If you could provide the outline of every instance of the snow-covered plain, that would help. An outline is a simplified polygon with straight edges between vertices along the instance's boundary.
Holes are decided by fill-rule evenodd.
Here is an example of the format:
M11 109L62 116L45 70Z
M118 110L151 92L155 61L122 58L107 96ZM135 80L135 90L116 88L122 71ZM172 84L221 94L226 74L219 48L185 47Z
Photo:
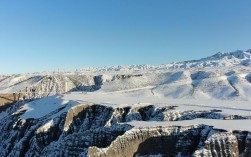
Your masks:
M216 129L222 129L230 131L236 130L245 131L251 131L251 125L250 127L251 121L251 120L229 120L203 119L198 118L198 119L191 120L177 121L169 121L161 122L147 121L149 122L141 121L136 121L128 122L127 124L138 127L144 127L163 126L184 126L199 125L203 124L205 125L212 126Z
M204 99L200 100L196 99L179 99L161 98L153 95L147 94L138 96L136 93L134 97L132 92L116 92L110 93L96 92L90 93L74 92L72 93L44 98L25 104L23 108L18 111L26 110L26 112L20 117L24 119L31 118L40 118L62 107L66 107L56 115L52 115L52 119L64 112L67 112L70 108L79 104L100 104L110 106L115 108L129 106L136 107L148 105L163 106L177 106L175 111L199 111L216 110L220 110L223 115L232 115L247 116L251 116L251 110L249 101L245 101L209 100ZM230 130L244 130L251 131L250 125L251 121L250 119L246 120L226 120L204 119L196 119L192 120L188 120L169 122L147 122L143 123L139 122L128 123L139 127L143 126L160 125L158 126L175 125L177 126L182 125L187 125L204 124L217 127L215 128Z

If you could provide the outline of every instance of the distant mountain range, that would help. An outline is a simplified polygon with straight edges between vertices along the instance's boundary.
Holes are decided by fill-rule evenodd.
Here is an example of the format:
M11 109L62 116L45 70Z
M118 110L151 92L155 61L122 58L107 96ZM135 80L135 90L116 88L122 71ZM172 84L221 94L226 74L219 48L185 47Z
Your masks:
M182 69L195 68L216 67L229 66L240 65L247 66L251 64L251 48L250 50L244 51L238 50L236 51L223 53L219 52L209 57L204 58L197 60L184 61L180 62L175 62L166 64L158 65L140 65L120 66L116 66L97 68L92 68L94 67L80 69L82 70L79 71L101 71L99 72L106 71L117 71L136 70L157 69L163 70L168 69Z

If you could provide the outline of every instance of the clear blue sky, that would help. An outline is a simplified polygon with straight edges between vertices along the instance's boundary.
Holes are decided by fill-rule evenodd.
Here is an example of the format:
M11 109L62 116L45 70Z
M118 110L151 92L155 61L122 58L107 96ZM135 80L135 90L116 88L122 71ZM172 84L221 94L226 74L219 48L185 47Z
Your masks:
M251 0L245 0L148 0L66 0L0 0L0 73L20 73L37 71L80 68L90 66L120 65L141 64L159 64L192 59L197 59L208 56L220 51L225 52L239 49L244 50L251 48Z

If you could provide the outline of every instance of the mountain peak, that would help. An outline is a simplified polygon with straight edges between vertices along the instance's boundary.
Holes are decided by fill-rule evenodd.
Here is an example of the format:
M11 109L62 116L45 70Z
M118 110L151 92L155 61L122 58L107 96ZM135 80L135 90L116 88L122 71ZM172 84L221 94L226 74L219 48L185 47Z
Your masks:
M250 49L245 52L247 52L251 53L251 49Z
M204 58L197 60L184 61L182 62L174 63L172 67L176 68L174 69L181 68L197 68L212 67L216 67L231 66L238 65L247 66L251 64L251 49L247 51L238 50L230 52L223 52L225 53L219 52L209 57Z

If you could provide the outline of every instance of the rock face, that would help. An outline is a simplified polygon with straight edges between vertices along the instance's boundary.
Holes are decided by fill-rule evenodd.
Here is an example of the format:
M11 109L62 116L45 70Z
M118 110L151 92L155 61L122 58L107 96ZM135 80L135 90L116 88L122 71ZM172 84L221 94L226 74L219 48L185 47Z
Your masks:
M20 116L24 112L16 112L23 103L16 103L6 110L7 115L0 119L0 142L0 156L6 157L23 156L29 157L48 156L95 156L99 157L108 156L122 157L127 156L141 156L158 155L171 157L178 156L249 156L251 152L251 133L241 131L227 132L223 130L214 129L213 127L204 125L192 126L139 127L135 127L123 122L136 121L169 121L200 117L205 118L211 118L209 117L224 119L224 116L215 111L181 112L174 114L175 110L175 106L158 107L151 105L132 107L127 106L115 108L107 106L95 104L83 104L72 107L65 112L61 112L64 107L58 109L38 119L21 119Z
M249 152L241 151L240 153L238 146L238 141L237 137L233 133L225 132L222 130L215 130L207 126L190 126L188 127L163 127L141 128L133 129L127 132L123 135L118 137L110 146L106 148L90 147L88 151L88 155L98 157L112 156L116 157L131 156L141 156L158 155L167 157L180 156L193 156L197 157L204 156L229 156L237 157L241 155L246 156L250 155ZM246 140L244 148L249 146Z

